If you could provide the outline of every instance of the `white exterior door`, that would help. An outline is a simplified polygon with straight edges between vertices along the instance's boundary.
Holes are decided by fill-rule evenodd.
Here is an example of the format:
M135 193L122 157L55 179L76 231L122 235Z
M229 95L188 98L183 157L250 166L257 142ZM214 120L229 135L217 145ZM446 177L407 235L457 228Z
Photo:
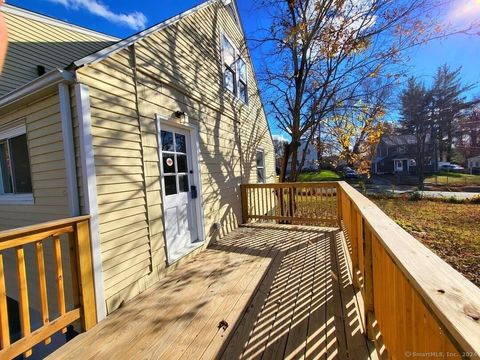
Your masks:
M162 125L160 137L161 146L162 182L164 198L164 211L165 233L168 260L171 264L199 245L194 202L196 197L196 189L191 187L193 183L192 151L189 131L184 130Z
M395 163L395 172L403 172L404 168L403 167L403 160L396 160L394 161Z

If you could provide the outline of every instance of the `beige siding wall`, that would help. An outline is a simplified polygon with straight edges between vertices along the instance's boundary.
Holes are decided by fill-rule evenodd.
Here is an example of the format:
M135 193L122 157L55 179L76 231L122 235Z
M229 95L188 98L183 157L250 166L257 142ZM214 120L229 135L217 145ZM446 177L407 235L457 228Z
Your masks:
M138 74L136 87L130 64L133 57L133 49L126 49L96 64L80 69L77 74L79 81L90 87L93 138L99 207L100 235L107 308L111 312L123 301L128 300L148 287L167 271L162 218L160 171L155 113L169 117L177 110L185 111L189 116L190 122L198 126L200 135L200 162L206 232L209 241L235 228L241 221L240 183L245 182L256 182L255 153L258 147L265 151L268 182L273 182L275 177L273 145L254 79L253 69L248 61L249 91L250 105L246 106L224 91L222 83L220 48L220 30L226 31L239 48L243 48L243 38L240 30L222 5L214 4L137 43L136 54ZM218 222L222 225L221 231L215 231L213 225Z
M26 125L34 200L34 204L2 204L0 199L0 230L9 229L66 217L69 215L67 197L66 176L58 95L56 93L39 101L24 106L6 115L0 115L0 126L8 126L9 123L20 120L25 121Z
M73 27L68 28L25 16L14 14L5 9L4 14L9 34L9 47L2 75L0 75L0 96L1 96L38 77L37 64L45 67L47 71L57 67L64 67L75 61L112 43L111 40L77 31Z
M7 126L11 123L19 120L24 121L26 125L33 191L34 204L2 204L0 199L0 230L4 230L69 217L67 197L66 177L58 93L54 93L42 99L25 105L8 114L0 115L0 127ZM41 321L39 312L40 307L38 293L38 282L35 252L32 244L24 247L27 267L27 276L30 301L31 313L33 323L38 325ZM45 241L45 262L47 274L47 287L51 319L55 318L57 312L56 297L55 270L52 241ZM14 299L18 299L18 290L16 268L16 256L13 249L2 252L8 296ZM65 283L68 305L71 298L67 243L62 241Z

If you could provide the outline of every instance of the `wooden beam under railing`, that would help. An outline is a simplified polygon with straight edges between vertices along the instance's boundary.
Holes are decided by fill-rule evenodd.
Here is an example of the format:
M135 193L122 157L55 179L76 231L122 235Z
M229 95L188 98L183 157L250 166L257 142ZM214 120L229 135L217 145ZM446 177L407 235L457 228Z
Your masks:
M22 354L27 357L31 355L33 347L41 342L49 343L52 335L59 331L66 332L67 326L79 320L83 331L89 330L97 323L89 229L89 216L81 216L0 232L0 358L10 359ZM3 259L5 250L14 249L16 256L18 286L19 292L16 296L19 300L22 338L12 343L9 331L9 322L7 306L7 296L12 294L7 293L5 272ZM38 272L38 294L42 324L40 328L32 331L30 317L30 306L32 289L28 289L28 278L34 271ZM55 299L58 309L58 316L54 319L50 319L49 308L49 300L47 294L47 283L49 276L56 285L56 295ZM45 267L45 260L44 243L51 238L53 242L53 261L55 268L54 273L48 273ZM65 292L64 271L70 271L73 300L72 306L68 309L65 298ZM33 246L35 254L33 263L29 262L25 256L25 248L29 245ZM69 269L63 269L62 254L68 254L70 263ZM68 248L68 252L62 252L62 242L69 242L64 248Z

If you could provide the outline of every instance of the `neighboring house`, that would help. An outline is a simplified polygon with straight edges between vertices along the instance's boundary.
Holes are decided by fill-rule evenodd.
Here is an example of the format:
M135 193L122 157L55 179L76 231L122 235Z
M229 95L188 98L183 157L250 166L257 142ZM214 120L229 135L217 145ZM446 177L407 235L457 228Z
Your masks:
M317 148L314 144L310 143L307 144L307 140L301 140L297 155L297 165L299 165L302 159L305 147L306 149L305 161L303 166L302 171L316 171L319 169L318 154ZM287 165L287 173L290 173L291 169L291 161L290 159Z
M275 182L275 157L270 131L258 91L255 75L234 1L212 0L121 41L104 35L8 5L3 8L10 33L10 45L4 73L0 78L0 229L7 229L82 214L91 214L91 233L98 320L152 285L183 258L204 248L213 240L237 227L242 220L239 183Z
M471 172L478 172L480 169L480 155L469 158L468 157L467 164L468 170Z
M417 143L415 135L383 135L377 146L374 158L372 162L372 172L375 174L389 174L412 175L417 174L417 163L416 159L417 147ZM425 148L424 171L427 173L435 172L438 167L438 156L436 156L435 144L431 140L430 136L427 136Z

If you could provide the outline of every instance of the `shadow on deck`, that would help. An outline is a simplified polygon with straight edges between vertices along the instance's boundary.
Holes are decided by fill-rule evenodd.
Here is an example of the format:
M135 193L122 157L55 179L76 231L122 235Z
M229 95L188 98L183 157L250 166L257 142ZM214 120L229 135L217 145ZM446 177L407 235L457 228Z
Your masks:
M278 225L249 225L236 230L170 274L158 284L122 307L87 333L82 334L50 356L55 359L130 359L135 358L170 359L183 358L188 359L213 358L238 359L307 358L367 359L371 356L360 319L358 298L352 285L350 268L343 236L337 229Z

